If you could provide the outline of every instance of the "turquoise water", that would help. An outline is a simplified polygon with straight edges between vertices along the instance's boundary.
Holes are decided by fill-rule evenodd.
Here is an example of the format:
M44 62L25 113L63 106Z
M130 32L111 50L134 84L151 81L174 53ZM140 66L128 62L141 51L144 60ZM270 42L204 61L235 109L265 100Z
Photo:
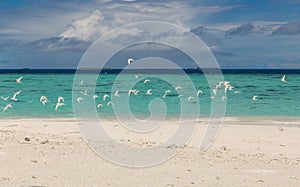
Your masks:
M0 74L0 96L11 98L16 91L23 90L17 97L18 101L4 100L0 98L0 118L42 117L71 117L74 115L72 106L72 95L73 91L77 92L87 90L87 95L77 95L83 98L80 104L84 104L85 100L92 98L94 94L99 95L95 102L94 107L100 116L110 116L114 115L112 106L105 106L114 96L112 94L112 88L113 84L117 85L120 89L118 99L124 99L128 98L128 90L123 86L136 79L133 75L129 74L121 81L115 81L117 75L111 74L101 74L96 85L88 83L89 78L85 79L84 84L74 83L75 87L73 90L73 74ZM226 111L226 116L300 116L300 75L296 74L286 76L287 82L280 82L282 75L276 74L267 74L263 75L251 74L228 74L224 76L224 80L229 81L234 88L233 90L227 92ZM190 77L197 90L201 89L204 93L199 95L200 111L200 115L206 116L210 114L212 99L210 98L212 94L205 75L195 74L188 77L181 75L163 75L177 83L173 85L161 79L153 77L152 75L139 75L140 81L132 88L140 91L138 95L130 95L129 100L130 109L134 115L139 116L149 117L149 104L153 99L157 98L165 103L167 110L167 115L174 116L179 116L181 113L181 99L187 99L190 96L196 97L194 92L190 89L185 87ZM55 105L59 96L65 97L65 105L55 110ZM39 102L41 95L45 95L50 101L44 106ZM3 108L10 103L13 105L6 112L2 112ZM24 77L21 84L16 83L15 79L21 76ZM175 90L175 86L182 86L182 90L178 93ZM192 106L198 103L194 98L189 104ZM152 89L152 95L146 95L147 89ZM165 90L171 91L163 100ZM110 95L105 102L102 97L106 94ZM100 108L95 107L99 102L104 106ZM252 100L253 95L257 95L257 100ZM91 109L87 106L86 113L88 114ZM178 98L178 94L184 94L182 98ZM150 82L144 83L145 78L150 80ZM183 112L194 112L191 106L191 111L186 110ZM118 103L114 103L114 107L119 107ZM95 85L95 93L92 91ZM88 77L92 75L85 75Z

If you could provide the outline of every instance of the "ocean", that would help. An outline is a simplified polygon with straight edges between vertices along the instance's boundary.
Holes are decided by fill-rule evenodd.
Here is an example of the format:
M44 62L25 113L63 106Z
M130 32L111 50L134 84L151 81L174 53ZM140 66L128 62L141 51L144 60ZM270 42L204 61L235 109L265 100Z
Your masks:
M113 107L119 107L121 112L127 108L118 106L118 100L128 99L129 107L132 114L140 118L148 118L151 114L149 108L149 104L155 99L163 102L166 109L166 115L173 117L179 116L183 113L192 113L196 111L193 107L188 107L183 112L181 105L183 100L191 106L199 105L199 116L209 116L211 111L212 103L212 89L208 84L207 80L215 75L209 75L205 76L201 73L179 74L139 74L137 82L134 74L128 74L124 75L122 80L116 80L119 74L111 73L100 74L96 84L89 83L89 76L92 80L95 75L88 74L84 76L88 77L82 82L74 82L74 71L57 70L53 72L49 71L36 71L25 72L0 70L0 95L8 100L0 99L0 118L57 118L74 117L73 109L74 105L85 105L85 100L90 100L95 95L99 96L94 99L94 106L90 109L88 105L86 109L87 116L90 110L96 109L99 116L108 117L116 116ZM247 71L235 70L224 72L224 80L229 82L234 88L231 90L227 90L226 97L223 102L226 102L226 116L235 116L239 117L248 116L296 116L300 116L300 73L297 71L286 72L278 70L274 71L262 70L254 72L250 70ZM199 94L198 100L195 92L185 85L190 79L197 90L201 90L203 94ZM134 83L132 88L139 91L137 95L132 94L128 97L128 89L125 85L132 82ZM65 105L55 110L57 99L60 96L65 98ZM81 97L82 99L79 104L75 99L72 105L72 93L77 92L76 98ZM40 101L40 96L46 96L49 101L44 106ZM21 89L21 93L17 97L17 101L12 101L13 94ZM111 95L117 90L112 90L116 85L119 89L118 97ZM12 107L3 112L2 111L6 105L11 103ZM15 80L23 75L22 83L16 83ZM286 82L280 81L284 73L288 73L286 76ZM106 104L114 98L116 102L108 106ZM164 99L163 96L166 90L170 90ZM171 80L177 84L175 85L164 80ZM151 88L151 96L145 93ZM103 96L107 94L106 101L103 101ZM252 100L253 96L257 96L256 100ZM182 87L176 91L175 87ZM102 104L100 108L95 106ZM191 97L189 102L187 102L189 97ZM147 78L149 81L144 83ZM221 92L223 88L218 91Z

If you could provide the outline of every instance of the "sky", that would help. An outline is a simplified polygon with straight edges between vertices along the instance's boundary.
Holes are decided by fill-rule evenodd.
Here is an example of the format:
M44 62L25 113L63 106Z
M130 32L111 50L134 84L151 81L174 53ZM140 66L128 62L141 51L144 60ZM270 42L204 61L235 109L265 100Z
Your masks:
M279 68L300 69L300 0L226 0L222 1L210 0L124 0L68 0L64 1L56 0L16 0L4 1L0 0L0 69L38 68L76 68L82 56L92 44L112 30L131 23L147 21L161 21L177 25L194 34L202 39L215 56L221 68ZM122 54L118 53L112 68L119 68L118 63L125 60L130 55L137 58L149 55L163 57L171 55L170 59L180 59L178 63L185 68L195 67L194 63L188 63L186 57L177 58L179 52L171 48L150 45L125 49ZM121 47L125 40L134 40L138 38L150 39L154 37L163 39L168 37L165 33L150 35L134 30L123 30L121 34L111 40L116 41ZM195 46L186 46L196 50ZM179 38L172 38L173 41Z

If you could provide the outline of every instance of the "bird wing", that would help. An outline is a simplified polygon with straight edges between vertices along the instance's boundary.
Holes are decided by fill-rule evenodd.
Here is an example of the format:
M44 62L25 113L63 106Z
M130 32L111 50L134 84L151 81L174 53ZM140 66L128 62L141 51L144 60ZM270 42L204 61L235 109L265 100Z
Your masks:
M134 59L130 58L128 58L127 62L129 63L127 64L132 64L130 63L134 61Z

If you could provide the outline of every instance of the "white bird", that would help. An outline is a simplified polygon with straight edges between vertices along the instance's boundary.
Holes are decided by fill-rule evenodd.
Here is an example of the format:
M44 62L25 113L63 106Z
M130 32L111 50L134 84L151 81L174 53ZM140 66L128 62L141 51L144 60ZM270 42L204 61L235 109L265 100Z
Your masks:
M222 98L222 101L226 101L227 99L226 95L225 97L224 95Z
M80 93L86 96L87 96L88 92L88 90L86 88L85 91L80 91Z
M144 83L151 82L149 81L151 80L148 79L144 80Z
M65 100L64 102L64 97L58 97L55 109L55 110L59 109L57 108L60 107L64 105L66 104L64 104Z
M138 95L139 90L138 92L138 90L130 90L128 91L128 95L129 97L132 92L134 95Z
M130 65L134 60L135 59L129 58L128 57L127 63L128 61L128 65Z
M8 104L4 107L3 112L5 112L8 108L12 108L11 102L10 104Z
M44 106L48 101L48 100L46 96L42 96L40 97L40 101Z
M76 99L79 104L83 99L82 97L81 97L79 97Z
M151 90L152 92L152 89L148 89L146 92L146 95L152 95Z
M94 100L98 98L98 95L93 95L93 98Z
M107 104L107 106L112 105L113 106L114 105L110 100Z
M177 98L180 98L184 96L181 94L177 96L179 97Z
M136 80L139 76L139 74L135 74L135 75Z
M257 97L256 95L252 97L252 100L257 100L258 95Z
M108 96L109 98L109 95L105 94L103 97L103 101L105 101Z
M224 82L225 89L224 87L224 92L227 93L227 90L231 90L235 87L231 86L229 83L225 84Z
M283 75L282 79L281 77L281 82L286 82L285 78L286 76L287 75Z
M13 101L17 101L17 97L16 99L17 95L18 95L23 91L21 90L19 91L14 93L13 97L10 99Z
M215 97L217 93L217 89L213 89L212 91L214 95Z
M5 97L1 96L2 100L6 101L6 99L7 101L9 97Z
M97 108L101 108L103 106L100 102L97 106Z
M239 91L235 91L234 94L239 94L240 92Z
M202 90L198 90L197 92L197 96L198 98L199 94L202 94L204 92Z
M188 102L191 102L192 99L193 101L194 97L190 96L189 98L188 96Z
M82 85L84 82L82 79L79 84L80 85Z
M23 78L23 76L22 76L16 79L17 84L18 83L23 83L21 81Z
M119 92L117 89L113 94L113 96L118 97L120 97Z
M167 95L167 94L171 92L171 90L166 90L164 95L162 96L164 99Z
M42 100L47 100L47 97L45 96L41 96L40 98L40 102L44 101Z
M176 91L180 89L182 89L182 87L178 86L175 88Z

